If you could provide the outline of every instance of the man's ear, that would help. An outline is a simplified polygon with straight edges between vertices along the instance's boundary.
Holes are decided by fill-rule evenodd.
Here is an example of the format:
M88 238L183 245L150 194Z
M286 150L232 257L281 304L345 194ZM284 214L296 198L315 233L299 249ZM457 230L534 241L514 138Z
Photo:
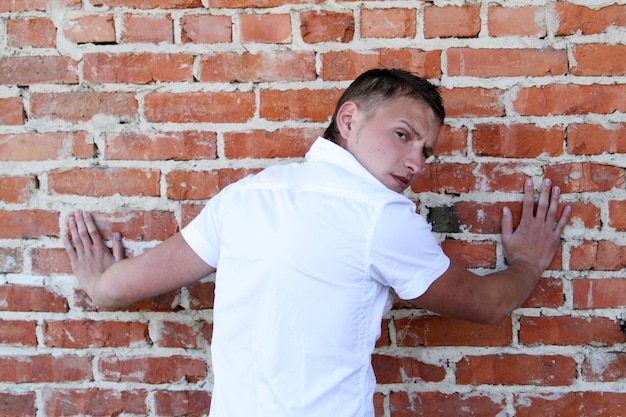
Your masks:
M347 101L340 107L337 113L336 122L338 130L341 136L340 141L341 142L346 140L350 137L351 133L355 128L355 123L357 114L359 110L358 106L355 102Z

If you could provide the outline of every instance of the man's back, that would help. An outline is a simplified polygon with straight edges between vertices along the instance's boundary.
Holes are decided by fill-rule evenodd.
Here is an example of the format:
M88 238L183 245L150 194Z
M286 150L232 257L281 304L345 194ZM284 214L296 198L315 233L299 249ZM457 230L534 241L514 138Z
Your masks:
M314 158L307 163L273 167L224 190L184 234L193 248L203 245L215 248L216 259L205 259L208 263L217 262L217 275L212 350L215 373L215 383L211 416L318 416L322 415L373 416L372 396L375 384L369 358L380 330L380 321L389 302L389 287L373 278L373 247L382 208L390 204L407 205L406 211L414 207L405 198L387 189L368 176L350 169L362 170L361 166L347 167ZM193 228L208 237L209 242L194 244ZM220 237L211 241L213 235Z

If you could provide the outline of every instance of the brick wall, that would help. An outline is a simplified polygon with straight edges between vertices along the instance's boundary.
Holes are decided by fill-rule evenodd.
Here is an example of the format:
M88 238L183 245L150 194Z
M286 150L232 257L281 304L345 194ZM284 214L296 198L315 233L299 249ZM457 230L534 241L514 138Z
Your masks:
M97 310L77 287L59 237L66 232L66 221L74 208L92 210L107 237L120 230L131 253L140 253L183 227L222 186L269 165L299 159L326 124L340 93L357 74L373 66L401 67L421 74L441 86L449 117L440 140L437 160L409 194L432 224L447 253L465 266L483 273L504 266L498 238L501 207L507 203L519 213L523 180L548 175L564 189L563 200L573 205L573 218L555 260L530 298L512 315L489 327L444 319L399 302L383 322L383 333L373 359L379 383L375 400L378 417L439 416L614 416L626 414L626 294L626 155L626 6L622 0L413 2L229 0L0 0L0 412L1 416L205 416L210 402L211 368L206 349L211 339L212 278L119 312Z

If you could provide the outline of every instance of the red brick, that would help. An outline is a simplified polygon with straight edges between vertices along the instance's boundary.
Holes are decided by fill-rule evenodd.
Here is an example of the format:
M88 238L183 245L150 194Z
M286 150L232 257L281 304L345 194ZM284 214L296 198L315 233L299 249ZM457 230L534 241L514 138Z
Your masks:
M2 228L0 228L0 238L11 239L37 239L45 236L52 237L58 237L60 232L59 227L59 213L35 209L30 210L20 210L14 211L0 210L0 224L2 224Z
M72 271L69 259L64 249L60 248L34 248L31 254L32 260L32 273L40 275L71 274Z
M180 309L180 290L176 290L159 296L141 301L125 308L123 310L127 312L173 312ZM84 291L77 289L76 288L74 296L74 303L77 307L87 311L97 311L106 310L99 307L90 300ZM120 309L114 309L117 311Z
M446 107L446 116L451 118L464 117L501 117L505 115L505 109L501 99L504 92L498 89L489 89L474 87L463 87L465 88L443 89L440 92Z
M618 392L574 392L576 391L547 396L528 393L518 394L515 403L515 417L564 417L575 416L596 417L619 416L626 414L626 393Z
M37 399L37 394L34 392L23 393L11 392L0 392L0 414L4 417L24 417L35 416L37 412L37 407L36 403Z
M74 416L85 415L94 416L141 415L148 415L146 402L148 395L146 390L118 391L110 389L91 388L87 389L61 388L45 388L42 394L46 416Z
M613 154L616 153L626 153L626 124L622 123L616 123L610 128L592 124L581 124L569 125L567 128L567 149L570 154L583 155L597 155L605 153Z
M13 56L0 58L0 84L7 85L11 85L24 86L43 83L48 84L78 84L77 63L69 57L57 56Z
M441 392L415 392L393 391L389 394L390 411L393 417L443 417L458 416L461 409L464 417L496 417L505 414L506 406L504 400L495 400L487 396L474 393L467 394L455 393L448 394Z
M175 416L198 417L203 417L207 415L210 409L211 397L210 393L206 391L158 391L154 392L155 410L157 416Z
M607 114L626 111L626 85L588 85L554 84L541 87L534 87L524 88L519 91L517 99L513 102L514 110L522 115L532 116L563 115L580 115L594 113Z
M171 199L176 200L202 200L207 199L213 196L226 186L258 170L239 169L235 170L229 169L224 169L217 171L173 171L167 174L166 179L168 186L167 196Z
M303 157L310 147L316 137L323 133L319 130L307 129L288 129L280 129L273 132L258 130L247 132L233 132L224 134L224 151L227 159L235 159L252 158L256 159L267 158L278 158Z
M416 9L391 8L386 9L361 9L360 22L361 36L365 38L411 38L416 36Z
M64 171L50 171L48 180L50 193L89 196L111 196L119 194L123 196L160 196L160 174L158 170L134 168L117 168L96 167L92 168L77 168Z
M198 8L202 8L203 6L200 0L92 0L91 3L95 6L120 7L126 7L138 9L175 9Z
M121 211L117 212L93 213L94 219L102 234L107 239L112 239L114 233L117 232L121 233L124 239L138 241L163 241L176 233L178 229L174 213L162 210L148 210L144 211Z
M215 286L214 282L199 281L188 286L187 288L189 296L189 307L193 310L209 310L214 308Z
M221 8L271 8L285 5L285 0L212 0L211 5L212 7ZM319 4L324 3L325 0L290 0L289 5L296 5L300 4L307 5Z
M181 356L159 357L155 356L149 357L123 357L112 355L103 355L100 359L98 365L99 369L105 381L134 382L150 384L180 383L184 382L197 383L204 380L207 376L207 365L206 360Z
M407 383L432 382L441 382L445 378L446 372L442 366L428 364L414 358L406 357L398 357L376 354L372 355L372 364L376 377L377 383L382 384Z
M125 54L85 54L84 59L84 77L86 81L97 83L117 83L148 84L158 82L193 82L193 56L182 54L169 54L127 53Z
M385 395L379 392L375 392L373 397L374 411L374 416L377 417L383 417L385 414L384 404L385 400Z
M277 81L311 81L316 79L315 60L315 53L306 51L273 51L275 52L253 54L245 52L212 54L204 54L200 59L200 81L205 82L254 82Z
M609 226L614 228L619 231L626 231L626 200L613 200L608 202L609 216Z
M551 76L562 75L568 71L568 59L566 50L506 49L482 49L460 48L451 48L447 50L448 64L448 75L453 76L492 77Z
M624 183L625 169L609 165L602 165L591 163L570 163L572 164L550 165L545 167L545 176L552 179L553 185L560 186L563 193L582 192L603 192L608 191L617 187L621 187Z
M569 316L549 317L529 317L523 316L520 320L520 330L519 335L520 343L528 345L540 344L547 345L572 346L589 345L613 345L626 342L626 335L621 331L619 321L601 317L573 317Z
M21 12L44 11L46 10L49 4L49 0L0 0L0 12ZM82 0L62 0L58 3L68 8L79 9L82 5Z
M441 77L441 50L425 51L417 49L403 49L397 50L381 49L369 51L367 53L355 51L333 51L321 54L322 66L321 77L326 80L352 80L365 70L373 68L402 68L428 79Z
M4 382L23 383L33 383L56 382L93 381L91 358L72 355L60 356L53 356L49 354L44 355L22 356L9 356L0 357L0 381Z
M523 308L533 308L540 307L557 308L563 306L565 298L562 279L542 278L535 287L528 298L521 306Z
M511 319L507 317L494 324L489 325L472 323L439 316L419 316L415 317L396 318L395 321L397 345L402 347L435 346L508 346L511 342Z
M458 193L466 193L475 189L475 179L473 173L475 165L466 164L444 163L433 163L427 165L423 172L413 184L411 189L416 193L423 192L428 192L447 193L451 194Z
M112 116L123 122L130 122L137 119L138 103L133 93L83 92L52 93L48 94L42 93L33 94L31 98L31 119L61 119L70 122L77 122L88 121L97 116Z
M14 98L0 98L0 124L5 125L23 125L25 120L25 113L23 101L19 96Z
M598 229L602 228L601 209L596 204L592 203L572 202L574 203L567 203L572 207L572 211L569 223L589 229Z
M32 133L10 134L0 135L0 161L28 161L53 160L73 157L83 157L86 155L76 155L76 152L85 154L87 153L81 149L84 144L85 137L83 133L51 132L53 133Z
M484 384L495 385L527 385L550 386L569 386L576 380L576 362L573 358L557 355L549 355L537 356L518 354L498 354L500 355L468 356L456 363L456 380L459 385L480 385Z
M440 156L467 155L467 148L468 130L466 126L458 127L452 127L448 125L443 125L441 129L435 150L435 155Z
M479 156L488 156L512 158L535 158L543 154L551 156L557 156L563 153L565 134L564 129L556 127L547 129L538 127L534 124L517 124L509 126L501 125L477 125L473 133L473 146L475 153Z
M159 347L174 348L198 349L200 348L207 349L210 345L212 334L212 322L201 321L186 322L159 321L157 324L156 334L157 334L155 342Z
M46 288L41 287L6 284L0 286L0 311L27 312L45 312L66 313L68 310L67 300L54 292Z
M43 328L44 344L49 347L73 349L112 347L146 347L151 345L148 334L148 325L144 322L96 321L83 320L65 320L61 321L45 321Z
M623 269L626 264L626 246L620 246L613 242L604 240L598 241L583 241L580 245L572 247L570 251L570 269L575 270L588 270L611 271L617 271Z
M225 43L232 42L232 18L228 16L200 15L187 15L182 17L180 22L181 28L181 39L183 43L209 44L218 43Z
M0 178L0 200L9 203L24 203L30 200L39 185L36 177L28 176L5 176ZM0 146L0 151L2 150L2 146Z
M48 2L47 0L0 0L0 12L12 12L35 11L45 11L47 6Z
M93 15L91 16L84 16L69 20L64 31L65 37L71 42L82 44L87 43L112 43L116 42L116 35L114 19L114 15Z
M626 380L626 353L618 351L616 352L591 352L588 357L584 360L582 367L582 375L585 381L590 382L612 382Z
M27 346L33 347L37 346L37 336L36 334L37 322L35 321L17 320L0 320L0 345Z
M273 14L259 15L245 14L240 16L241 38L241 42L248 43L272 43L283 44L291 42L292 37L291 32L291 20L289 14Z
M626 300L623 295L626 293L626 279L611 278L609 279L577 279L572 281L573 287L573 304L576 309L607 308L614 308L626 306Z
M480 9L480 5L452 6L436 7L438 6L429 5L424 8L424 36L427 38L470 38L477 37L481 28Z
M217 158L216 141L216 132L202 131L184 131L182 132L162 132L153 134L134 132L111 133L106 135L105 152L108 160L145 160L149 161L162 160L208 160Z
M543 8L534 6L518 7L503 7L489 4L488 13L488 25L489 35L494 37L507 36L519 36L544 37L546 33L544 21L538 25L538 19L543 11Z
M301 27L301 36L305 43L335 42L347 43L353 40L354 36L355 26L354 18L352 13L345 13L326 11L312 11L300 13Z
M55 48L57 32L53 22L47 18L20 18L16 19L10 19L6 21L7 41L7 46L22 48L26 47L41 48Z
M498 203L484 203L469 201L461 201L456 203L452 206L452 210L459 224L463 226L465 232L483 234L496 234L500 233L500 229L502 214L502 208L505 206L510 207L513 213L514 224L518 224L521 211L521 203L516 202Z
M526 165L515 163L486 163L478 165L475 170L476 184L474 189L485 192L519 192L523 189L525 181L528 177L525 173Z
M614 59L617 57L622 57L626 56L626 45L587 44L579 45L573 48L573 59L576 64L571 70L572 74L580 76L613 76L626 75L626 59Z
M444 251L449 257L457 263L466 268L494 268L496 263L496 244L493 242L472 242L456 240L444 240L441 244Z
M180 227L182 228L188 225L201 211L204 207L204 204L190 203L182 203L181 206L181 212L182 210Z
M123 19L123 31L121 35L122 40L127 43L147 43L151 44L168 43L173 43L174 39L174 30L171 15L158 15L154 16L134 15L126 15Z
M264 119L274 121L326 122L330 120L337 101L342 91L336 90L317 90L302 89L298 90L287 90L283 91L275 90L269 90L261 91L260 102L260 116Z
M569 3L558 2L554 5L558 18L559 26L556 32L556 36L562 36L575 34L579 31L585 35L595 34L605 32L610 26L622 27L626 27L626 6L622 5L613 5L598 9L594 9Z
M5 273L17 273L22 271L23 267L23 261L24 261L21 249L15 248L4 248L0 247L0 269Z
M254 116L255 108L255 100L254 93L242 92L207 92L205 93L152 93L145 96L145 114L148 121L160 123L168 122L181 123L205 122L228 123L242 123L248 121Z

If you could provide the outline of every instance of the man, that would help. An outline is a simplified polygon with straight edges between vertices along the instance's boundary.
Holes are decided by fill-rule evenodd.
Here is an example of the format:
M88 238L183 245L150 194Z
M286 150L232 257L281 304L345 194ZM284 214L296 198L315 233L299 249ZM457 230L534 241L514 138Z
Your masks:
M70 233L64 243L80 285L98 305L117 308L187 285L217 270L212 353L215 380L210 413L212 417L289 416L374 416L372 400L375 384L370 357L380 330L381 318L389 310L391 289L403 299L412 299L415 305L453 318L490 323L508 314L526 299L557 250L571 210L568 206L557 220L559 190L544 179L535 215L532 180L525 183L522 219L514 232L510 209L503 209L502 242L509 268L482 278L450 261L431 234L431 229L402 192L416 180L434 149L445 114L437 89L426 81L402 70L371 70L358 77L342 95L325 136L314 143L304 163L274 166L227 187L209 201L203 212L178 234L133 259L124 259L120 235L115 236L111 255L89 214L78 212L69 222Z

